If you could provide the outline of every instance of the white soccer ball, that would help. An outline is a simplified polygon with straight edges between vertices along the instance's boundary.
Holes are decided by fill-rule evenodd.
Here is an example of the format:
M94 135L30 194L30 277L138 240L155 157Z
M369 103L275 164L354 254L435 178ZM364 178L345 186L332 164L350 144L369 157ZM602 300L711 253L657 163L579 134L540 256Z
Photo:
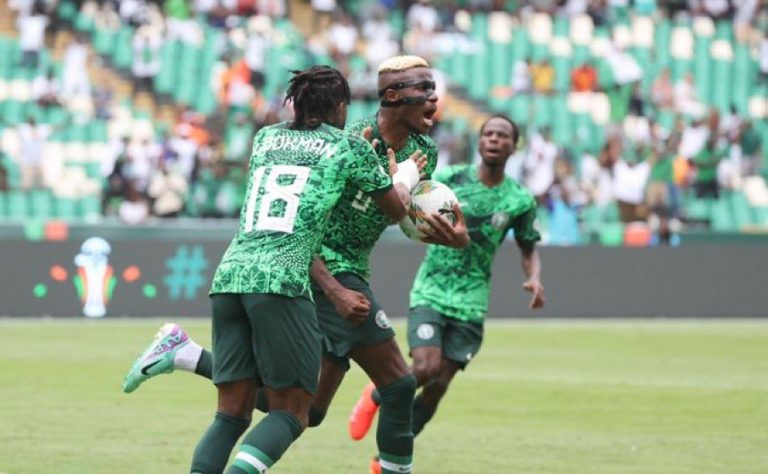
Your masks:
M419 182L411 191L411 201L408 213L399 223L401 229L411 240L422 241L425 235L418 227L430 225L423 219L427 215L438 214L444 217L452 224L456 223L457 217L453 208L458 201L452 190L447 186L436 181L427 181Z

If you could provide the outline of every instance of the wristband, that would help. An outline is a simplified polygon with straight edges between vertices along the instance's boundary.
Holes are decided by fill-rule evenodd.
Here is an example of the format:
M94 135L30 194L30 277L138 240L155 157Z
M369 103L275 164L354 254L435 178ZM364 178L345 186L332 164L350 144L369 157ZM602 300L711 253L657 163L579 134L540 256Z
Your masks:
M402 183L410 191L420 180L420 174L416 162L411 159L409 159L397 164L399 170L391 177L394 184Z

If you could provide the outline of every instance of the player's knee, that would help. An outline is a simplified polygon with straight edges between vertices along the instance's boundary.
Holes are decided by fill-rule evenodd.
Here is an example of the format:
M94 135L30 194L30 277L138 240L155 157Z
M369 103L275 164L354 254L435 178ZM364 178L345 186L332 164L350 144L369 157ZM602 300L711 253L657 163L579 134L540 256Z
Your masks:
M409 374L389 384L378 388L378 391L382 401L382 408L386 407L393 410L409 412L412 403L417 385L416 378L411 374Z
M433 380L438 377L440 369L439 363L433 362L428 359L417 360L414 361L413 371L414 375L420 384L423 385Z
M324 419L326 415L326 413L311 407L309 411L308 418L308 427L315 427L320 425Z

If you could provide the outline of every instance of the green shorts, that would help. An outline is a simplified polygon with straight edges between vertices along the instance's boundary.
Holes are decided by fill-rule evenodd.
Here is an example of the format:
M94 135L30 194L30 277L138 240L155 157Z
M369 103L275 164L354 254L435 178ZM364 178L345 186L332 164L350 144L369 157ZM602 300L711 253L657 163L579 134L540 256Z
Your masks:
M323 337L323 356L331 359L343 368L349 369L349 352L356 347L372 345L393 338L395 334L385 313L375 298L367 282L357 275L352 273L341 273L334 276L344 287L364 294L371 306L368 316L361 324L355 325L347 321L339 315L331 302L318 286L313 286L313 293L316 305L318 321Z
M291 387L299 387L311 393L316 393L320 368L321 340L313 303L309 299L302 297L293 298L275 294L213 294L211 298L212 307L213 369L213 382L217 384L253 378L265 386L277 389Z
M463 321L446 316L428 306L418 306L410 309L408 316L408 343L411 350L417 347L440 347L444 357L458 363L464 368L479 350L482 342L484 329L482 324Z

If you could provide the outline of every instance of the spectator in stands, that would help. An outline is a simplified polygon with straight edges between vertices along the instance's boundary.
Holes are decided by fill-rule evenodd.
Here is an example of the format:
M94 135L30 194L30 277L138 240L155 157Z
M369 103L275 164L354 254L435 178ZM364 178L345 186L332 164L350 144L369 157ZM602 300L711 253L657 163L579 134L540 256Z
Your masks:
M91 95L91 88L88 73L89 53L89 49L80 36L76 36L74 41L70 43L65 52L63 64L62 96L68 99L78 95Z
M438 12L429 0L418 0L418 2L412 4L407 13L406 18L406 23L409 29L418 29L426 33L433 33L440 28Z
M738 136L738 139L741 150L746 174L758 174L762 166L760 153L761 145L760 138L751 121L744 121L741 125Z
M362 28L362 37L366 40L365 57L369 65L375 67L388 58L398 55L400 47L394 36L393 32L385 11L381 8L376 8L364 22ZM375 89L376 76L374 76L373 87Z
M255 131L251 123L248 119L246 113L238 113L235 118L234 124L226 128L225 133L225 140L226 148L225 157L227 160L240 162L247 161L250 153L250 146L254 136Z
M645 105L645 97L642 92L640 83L636 83L633 87L628 106L629 114L635 116L640 117L644 117L646 108Z
M43 153L48 139L54 130L51 126L44 124L38 124L35 118L30 116L27 121L19 126L18 130L20 145L20 156L21 186L22 190L28 190L34 188L41 188L44 186L43 179Z
M167 218L179 216L184 209L185 203L185 199L188 188L188 181L184 176L185 170L168 162L161 161L157 169L154 173L148 191L148 195L153 199L152 210L153 214L159 217Z
M768 83L768 35L764 35L760 40L758 46L759 52L759 56L758 61L761 80L766 83Z
M248 38L246 43L244 56L246 65L250 73L250 84L256 90L260 90L264 88L266 77L265 72L269 49L271 45L271 38L272 28L270 18L262 15L252 17L248 24Z
M587 9L587 13L592 19L594 26L600 26L604 25L607 21L607 9L606 0L590 0L589 5Z
M545 94L549 94L553 92L555 77L555 71L553 66L546 60L543 60L539 63L531 64L530 69L532 80L533 90L539 93Z
M547 194L554 181L554 167L558 154L557 146L552 141L550 137L550 132L548 128L543 128L541 132L533 135L530 141L529 150L523 166L524 181L525 185L534 195L539 203L542 204L546 201Z
M143 223L149 215L149 208L147 200L139 192L132 181L128 180L125 187L124 194L124 199L119 203L117 214L122 222L129 225L135 225Z
M734 31L736 40L743 43L748 41L751 34L751 25L756 13L758 4L758 0L741 0L733 4L735 9L733 21L734 23Z
M133 184L140 193L146 192L152 173L156 166L159 158L160 150L158 145L146 137L145 139L129 144L127 151L124 169L125 175Z
M201 33L191 14L190 8L186 0L165 0L164 7L166 15L167 37L168 41L178 40L191 45L198 45L201 41Z
M353 70L349 76L349 83L353 100L378 100L378 94L377 87L378 75L377 71L370 63L366 63L365 67Z
M531 66L530 61L526 58L525 60L521 59L517 59L514 63L511 75L510 86L509 91L511 96L528 93L531 89Z
M106 176L106 182L105 187L102 193L102 213L105 215L116 215L119 208L119 204L125 196L125 190L127 189L129 178L126 172L128 159L127 151L130 143L128 137L123 137L119 143L114 144L111 148L112 153L109 160L111 165L105 160L102 169L102 174Z
M6 163L7 159L7 155L0 151L0 192L6 192L9 190L8 173L8 168Z
M589 0L566 0L561 10L561 12L567 16L572 17L583 14L586 14L589 3Z
M182 177L187 183L192 182L193 174L197 161L198 145L191 136L192 130L190 124L183 124L178 127L177 131L171 138L169 142L169 146L176 156L176 161L173 166L166 166L166 168L171 169Z
M705 107L698 98L696 93L693 74L687 73L684 78L676 83L674 87L675 108L681 113L687 116L696 118L702 116L705 112Z
M162 65L161 58L162 38L159 32L153 28L148 26L142 26L136 30L133 40L133 53L132 70L134 82L133 93L135 97L141 91L148 92L152 92L154 78L160 72Z
M49 69L46 75L39 75L34 78L32 85L32 95L34 99L40 107L47 108L60 106L61 104L59 96L60 90L60 84L53 70Z
M336 0L309 0L314 13L313 16L313 29L316 34L327 26L333 19L333 15L337 8Z
M604 208L610 203L614 201L613 186L613 178L612 174L613 166L618 160L619 149L612 145L612 141L609 140L602 148L596 157L590 153L585 154L582 158L581 163L581 187L585 192L590 202L600 208Z
M350 16L344 13L340 13L335 21L331 25L328 31L331 53L332 57L338 62L346 62L347 58L355 51L358 38L358 31Z
M591 92L595 90L597 85L597 73L594 67L587 61L585 61L573 70L571 74L571 82L572 90L576 92Z
M644 220L646 216L646 210L644 206L646 186L654 158L643 145L638 145L623 154L623 159L618 160L613 168L613 181L614 187L613 192L618 202L621 220L625 223Z
M19 34L19 43L22 54L21 59L21 66L27 68L36 69L38 65L40 52L45 46L45 30L49 22L48 18L45 14L42 2L34 2L27 15L22 15L17 19Z
M677 217L677 200L678 192L674 180L673 167L676 157L676 153L680 138L678 133L673 133L665 143L660 151L657 155L650 172L646 193L646 204L650 213L660 218Z
M721 160L725 155L725 150L718 143L718 136L714 133L709 136L703 149L694 156L692 163L696 168L696 176L694 184L695 193L697 198L719 198L719 187L717 177L717 169Z
M664 68L656 79L653 81L651 89L651 102L658 108L664 110L671 110L675 104L675 91L670 76L670 72L668 68Z

